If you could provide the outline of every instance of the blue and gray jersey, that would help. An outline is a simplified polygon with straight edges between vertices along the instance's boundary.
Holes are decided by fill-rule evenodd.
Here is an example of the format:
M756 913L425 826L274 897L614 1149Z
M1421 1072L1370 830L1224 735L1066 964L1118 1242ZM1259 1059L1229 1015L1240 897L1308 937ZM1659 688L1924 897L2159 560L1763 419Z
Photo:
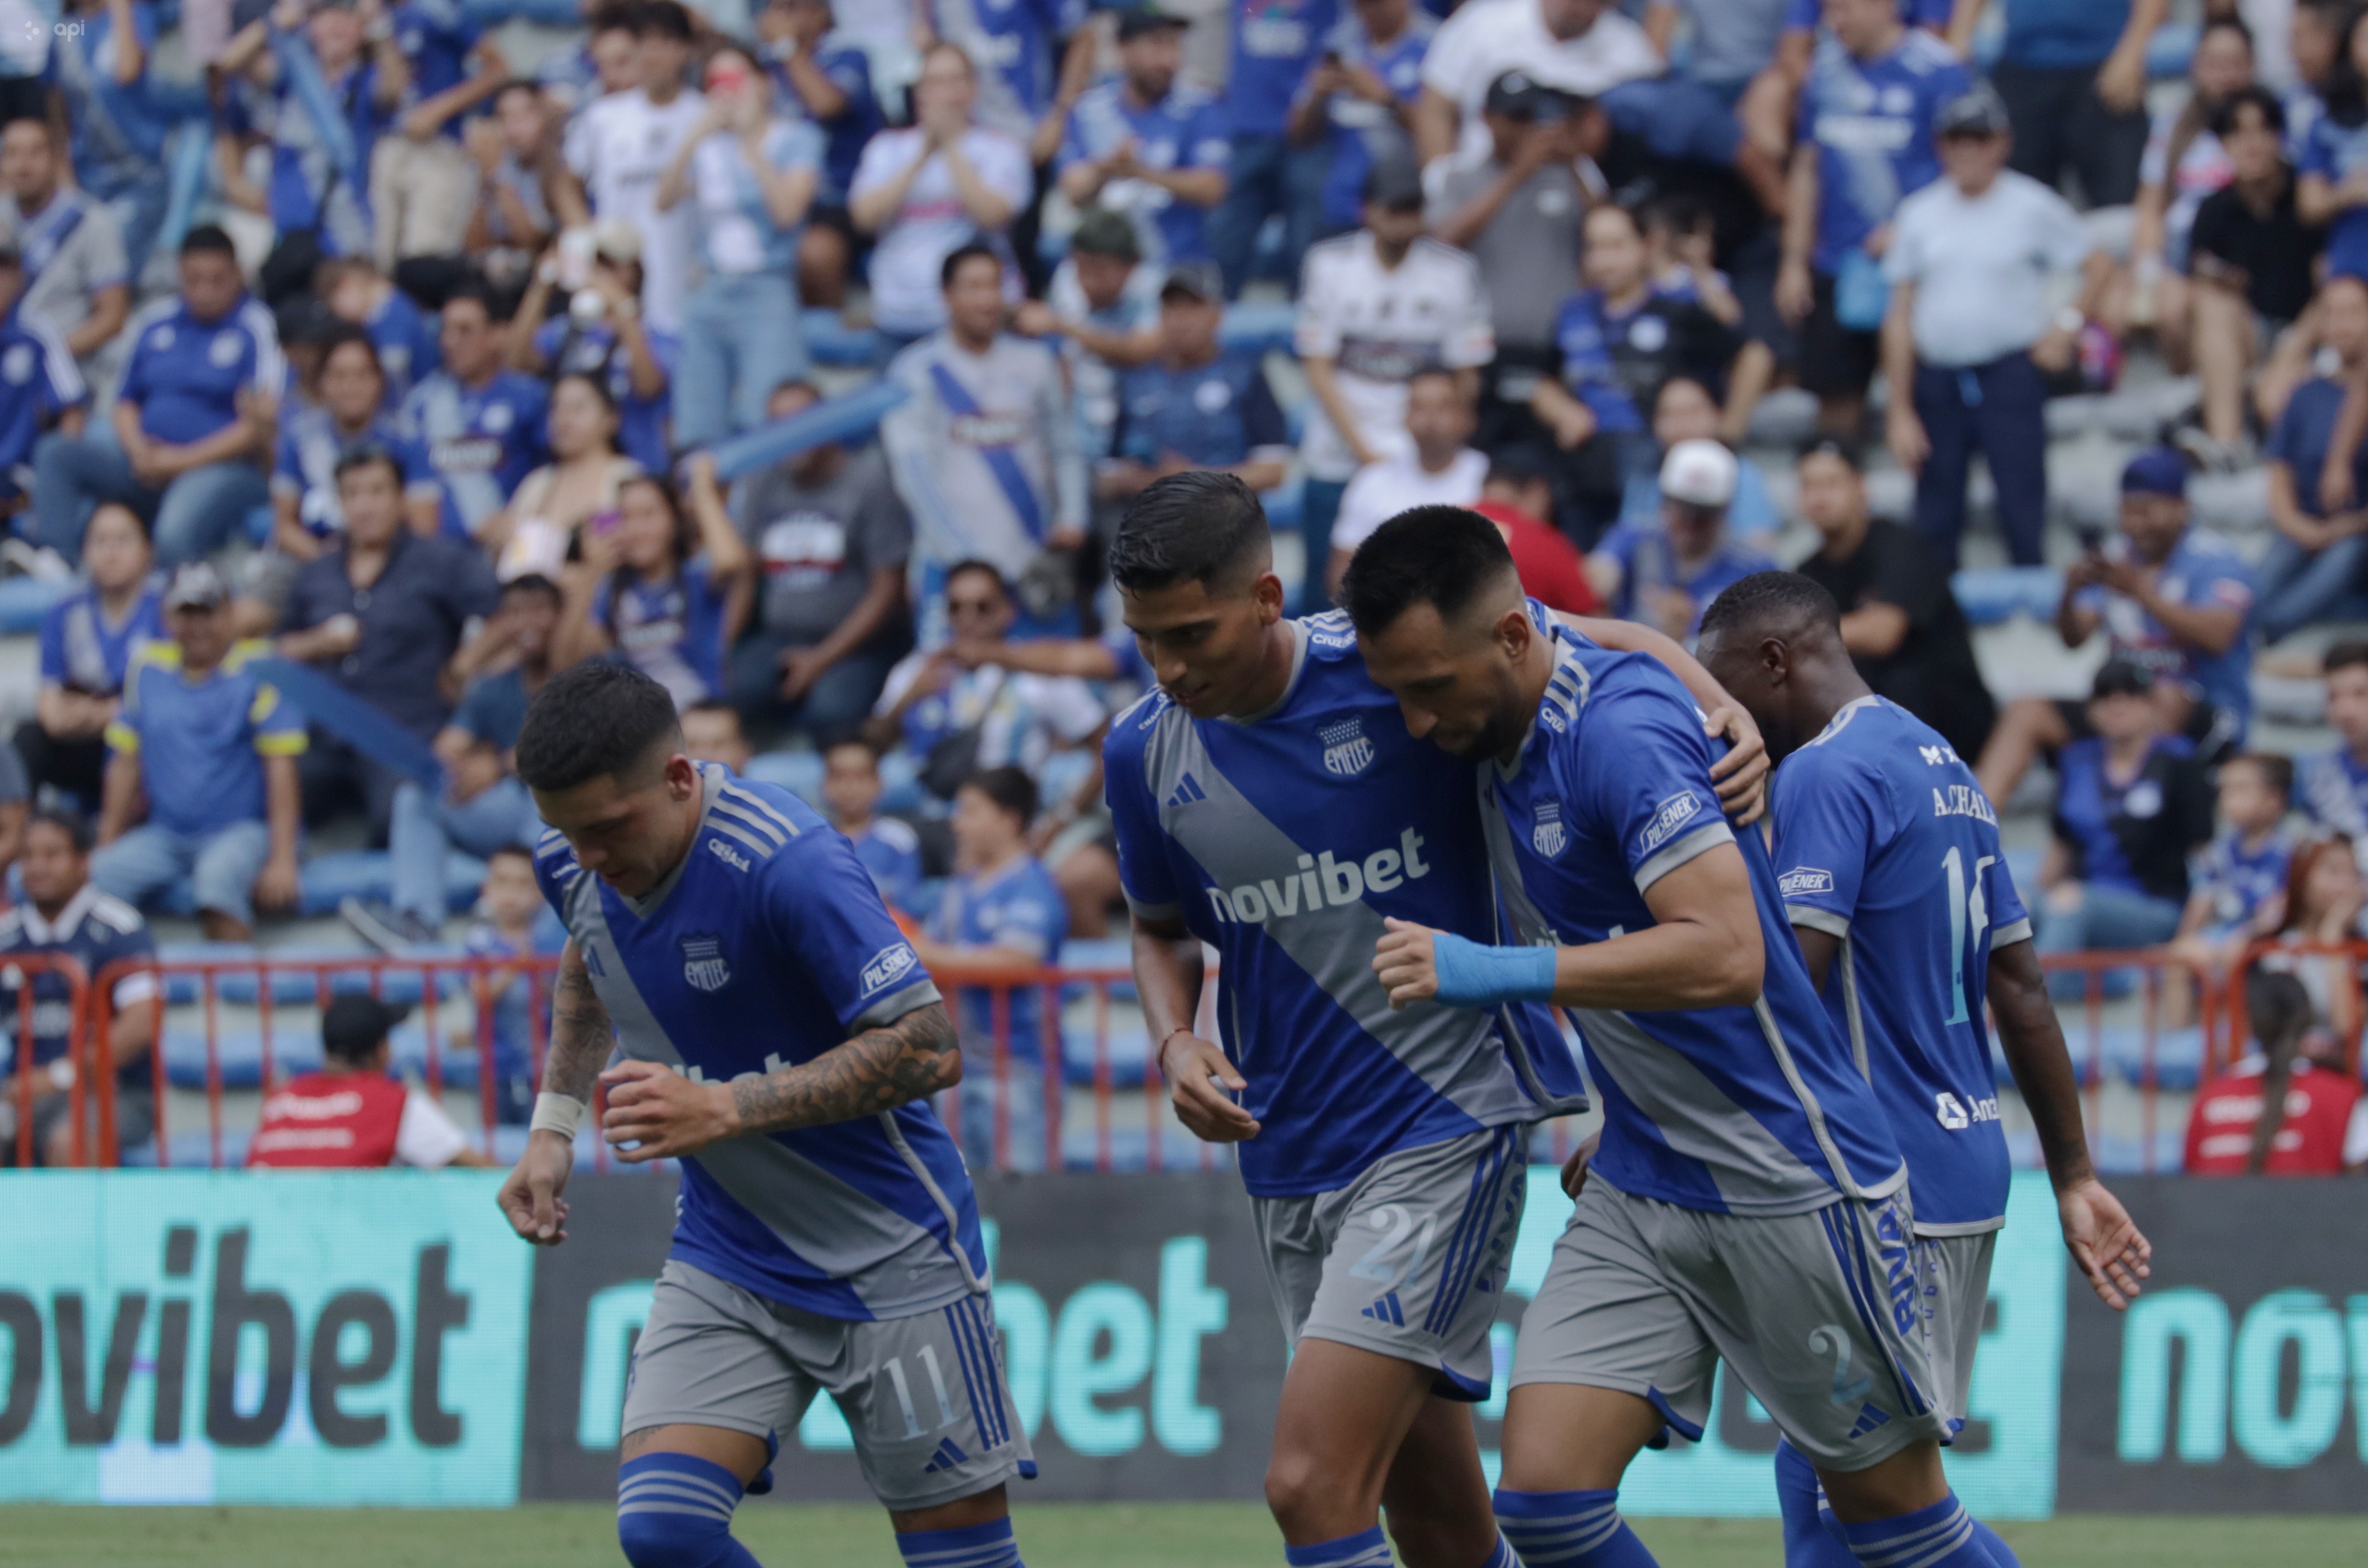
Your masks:
M1771 806L1779 888L1791 921L1843 940L1823 996L1828 1015L1877 1092L1909 1171L1917 1231L1925 1234L1964 1234L2002 1226L2010 1175L1983 1011L1991 950L2031 939L2032 926L2005 863L1993 809L1971 771L1938 733L1896 705L1869 695L1843 708L1822 733L1786 760L1775 776Z
M1087 523L1087 475L1061 358L1049 343L1004 335L981 356L965 352L945 330L904 348L888 367L884 377L911 395L882 422L881 437L897 488L916 521L916 562L943 568L968 558L985 559L1015 583L1037 558L1049 533Z
M1241 1101L1263 1130L1237 1149L1247 1187L1258 1197L1300 1196L1342 1187L1383 1156L1497 1126L1526 1123L1580 1107L1577 1071L1547 1010L1534 1006L1484 1013L1426 1005L1393 1011L1371 964L1388 915L1490 941L1497 921L1469 766L1408 736L1394 699L1368 678L1344 614L1289 623L1295 641L1292 682L1276 706L1253 719L1198 721L1156 692L1120 716L1105 744L1106 781L1127 898L1138 915L1181 922L1221 953L1219 1015L1225 1043L1248 1085Z
M1722 816L1710 776L1714 748L1690 698L1665 667L1641 655L1610 653L1556 630L1559 665L1516 761L1483 763L1480 780L1490 847L1520 941L1551 946L1603 941L1655 924L1644 894L1661 878L1720 846L1736 843L1746 859L1766 948L1763 994L1755 1004L1685 1011L1573 1010L1606 1120L1592 1171L1620 1191L1705 1211L1778 1216L1814 1210L1843 1197L1881 1198L1900 1187L1907 1176L1883 1112L1815 994L1786 920L1774 873L1756 833L1737 838Z
M645 898L628 898L585 872L558 832L546 833L535 850L538 882L580 952L628 1058L660 1062L701 1080L729 1080L808 1062L850 1037L940 999L846 841L792 793L704 767L705 816L684 863ZM686 1160L671 1256L769 1300L840 1320L894 1319L925 1312L985 1289L987 1271L973 1190L953 1143L929 1107L916 1101L874 1117L722 1142Z

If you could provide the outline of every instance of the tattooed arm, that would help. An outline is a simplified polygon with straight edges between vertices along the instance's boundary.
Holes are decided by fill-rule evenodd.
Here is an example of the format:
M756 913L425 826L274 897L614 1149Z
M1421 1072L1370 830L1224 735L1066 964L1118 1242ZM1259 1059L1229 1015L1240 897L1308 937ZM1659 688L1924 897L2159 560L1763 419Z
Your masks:
M611 1022L593 986L587 966L572 937L564 947L554 988L549 1041L541 1090L588 1102L614 1044Z
M610 1021L591 983L588 968L572 937L564 949L553 994L551 1031L541 1092L588 1102L614 1043ZM531 1243L554 1245L564 1240L567 1207L562 1195L573 1164L573 1139L547 1128L531 1131L526 1150L500 1189L496 1199L517 1234Z
M657 1063L625 1061L600 1076L609 1090L601 1133L627 1164L687 1154L728 1138L872 1117L959 1083L962 1067L955 1031L942 1004L931 1002L852 1038L805 1063L726 1084L697 1084Z

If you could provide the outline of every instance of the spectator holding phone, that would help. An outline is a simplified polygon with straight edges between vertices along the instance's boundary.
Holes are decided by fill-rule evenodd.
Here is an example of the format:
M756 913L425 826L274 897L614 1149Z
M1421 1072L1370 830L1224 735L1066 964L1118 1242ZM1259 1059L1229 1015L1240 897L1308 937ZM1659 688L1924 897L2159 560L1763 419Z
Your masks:
M700 449L762 422L765 401L775 387L803 373L806 360L794 276L800 233L817 187L824 142L813 125L776 115L770 81L740 49L725 46L708 60L706 108L661 177L656 201L662 213L689 199L695 203L698 278L685 307L680 364L674 395L672 439L679 449Z
M583 562L569 574L569 603L563 623L559 661L564 667L598 654L614 654L665 685L679 708L724 693L723 657L746 619L751 600L750 553L731 522L714 477L712 460L702 455L690 460L688 506L670 483L658 476L635 474L620 484L614 529L593 528L583 536Z
M2249 673L2255 596L2253 573L2224 539L2190 527L2187 461L2175 450L2157 447L2133 457L2122 474L2121 530L2110 542L2100 533L2083 537L2083 553L2066 571L2055 624L2066 647L2079 648L2101 630L2109 640L2112 657L2152 672L2146 688L2165 734L2180 736L2208 762L2242 741L2251 715ZM2002 808L2039 752L2056 752L2089 732L2080 706L2029 697L2008 704L1975 770L1986 791Z

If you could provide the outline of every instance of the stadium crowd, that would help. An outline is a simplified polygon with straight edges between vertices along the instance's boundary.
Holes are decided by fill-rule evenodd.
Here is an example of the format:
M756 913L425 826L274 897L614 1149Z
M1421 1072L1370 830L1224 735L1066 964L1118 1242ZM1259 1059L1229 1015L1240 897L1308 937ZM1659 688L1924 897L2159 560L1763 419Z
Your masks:
M29 38L0 48L0 494L15 511L6 567L41 590L38 687L0 766L1 950L151 951L150 915L194 915L209 940L239 943L305 903L309 842L383 846L382 876L335 902L363 937L393 953L444 942L457 892L474 903L471 954L555 952L523 855L541 828L509 757L531 696L581 660L628 660L675 694L696 753L812 796L848 835L932 964L1024 972L1109 931L1120 893L1099 776L1105 727L1150 682L1100 563L1112 519L1159 476L1221 468L1266 494L1300 611L1325 609L1357 544L1416 504L1473 505L1500 527L1535 597L1690 637L1721 589L1782 559L1831 590L1867 682L1946 735L2001 810L2029 809L2045 760L2050 846L2028 892L2046 952L2157 946L2215 975L2254 937L2324 943L2359 936L2368 843L2368 643L2322 644L2368 593L2368 11L2346 0L2032 0L1282 1L1090 9L1079 0L607 0L584 11L541 0L35 0ZM2084 702L1987 690L1966 604L2053 560L2055 636L2108 652ZM2184 377L2119 463L2118 511L2065 528L2050 401L2098 404L2140 365ZM2294 955L2308 1017L2203 1098L2309 1062L2355 1102L2359 984L2337 960ZM2295 760L2249 746L2257 654L2325 676L2334 750ZM144 1138L147 1072L139 977L118 992L124 1142ZM63 1157L65 1037L42 1026L38 1142ZM370 1072L381 1019L347 1019L339 1072ZM2314 1169L2368 1162L2368 1139L2338 1133ZM522 1123L532 1096L518 1055L500 1114Z

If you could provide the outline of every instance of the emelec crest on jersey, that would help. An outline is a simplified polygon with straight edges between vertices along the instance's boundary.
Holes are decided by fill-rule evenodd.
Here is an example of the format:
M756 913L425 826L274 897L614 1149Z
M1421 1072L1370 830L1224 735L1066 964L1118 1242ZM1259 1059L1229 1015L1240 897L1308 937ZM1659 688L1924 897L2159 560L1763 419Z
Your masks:
M696 989L709 993L718 992L729 983L731 976L728 964L720 949L720 937L711 933L689 933L681 939L685 981Z
M1324 746L1323 761L1326 770L1340 777L1354 777L1368 767L1374 759L1374 748L1362 731L1361 717L1351 718L1319 728L1319 735Z
M1560 801L1547 799L1535 806L1532 834L1533 849L1542 857L1552 858L1559 856L1567 846L1567 833L1562 819Z

